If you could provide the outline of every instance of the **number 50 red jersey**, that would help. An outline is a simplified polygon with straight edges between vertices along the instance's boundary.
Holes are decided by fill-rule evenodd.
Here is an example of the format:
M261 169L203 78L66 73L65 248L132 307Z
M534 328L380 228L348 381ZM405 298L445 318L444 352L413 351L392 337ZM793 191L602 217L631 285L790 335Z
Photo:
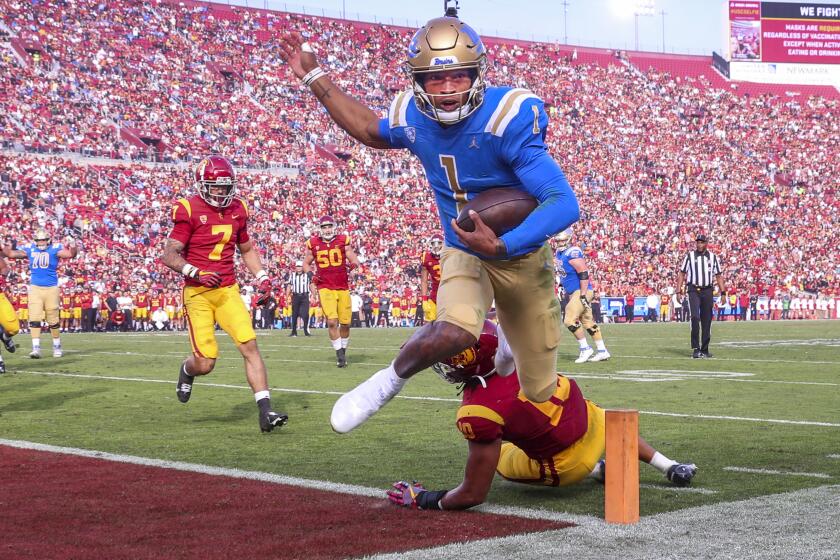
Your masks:
M317 236L310 237L306 245L314 259L316 284L318 289L349 290L348 263L345 249L350 246L349 236L340 233L328 242Z
M169 237L186 245L182 253L187 262L204 271L215 272L222 276L223 280L221 286L228 286L236 283L234 255L237 246L250 240L247 228L248 210L244 201L237 199L226 208L217 208L209 205L200 196L194 196L184 199L178 199L173 208L174 227ZM186 286L201 286L199 282L190 278L185 278Z

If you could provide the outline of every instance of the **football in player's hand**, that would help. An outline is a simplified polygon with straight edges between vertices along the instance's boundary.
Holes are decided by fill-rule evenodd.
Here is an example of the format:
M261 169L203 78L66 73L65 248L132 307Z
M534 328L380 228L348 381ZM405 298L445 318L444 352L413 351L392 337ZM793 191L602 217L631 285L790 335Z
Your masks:
M538 205L538 201L530 194L517 188L507 187L489 189L481 193L464 205L458 215L456 221L458 226L469 233L475 231L475 225L469 214L470 209L476 211L483 221L496 235L500 236L520 225Z

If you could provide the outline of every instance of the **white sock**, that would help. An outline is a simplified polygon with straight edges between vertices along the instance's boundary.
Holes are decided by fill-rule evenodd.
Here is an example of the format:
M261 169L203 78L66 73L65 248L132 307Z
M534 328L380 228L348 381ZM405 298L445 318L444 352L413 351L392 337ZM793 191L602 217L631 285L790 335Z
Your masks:
M604 341L602 340L595 340L596 346L599 352L600 351L606 351L606 347Z
M341 337L340 340L341 348L347 348L349 344L349 337L345 338Z
M340 338L332 340L331 338L331 343L334 350L338 350L342 348L341 342Z
M394 361L388 367L378 372L382 374L382 378L390 387L393 393L394 394L398 393L406 383L407 379L400 378L396 373L394 366Z
M60 338L53 338L53 348L59 348L61 347L61 343Z
M254 393L254 397L256 402L258 402L263 399L266 398L270 398L270 392L267 390L262 390L264 391L259 391Z
M672 466L678 463L666 457L658 452L655 452L649 464L654 467L661 472L665 474L671 466Z
M589 348L591 348L590 347L585 337L580 339L578 339L580 350L585 350Z
M32 346L33 350L40 350L40 339L36 338L33 338L32 341Z

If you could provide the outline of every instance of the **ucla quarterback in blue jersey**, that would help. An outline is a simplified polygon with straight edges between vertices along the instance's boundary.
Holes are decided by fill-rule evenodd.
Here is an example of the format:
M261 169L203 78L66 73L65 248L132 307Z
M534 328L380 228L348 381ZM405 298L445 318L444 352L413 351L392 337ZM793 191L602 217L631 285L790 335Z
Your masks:
M507 334L523 393L532 401L546 402L556 389L556 352L562 330L559 303L555 295L553 256L547 240L579 219L579 205L570 185L543 143L549 121L538 95L524 89L486 86L487 54L480 37L449 8L446 17L432 19L416 32L409 44L404 65L411 87L395 97L385 119L341 90L318 65L315 48L295 32L281 37L280 52L297 77L310 89L338 125L366 146L381 149L407 149L421 161L436 199L446 244L441 256L441 282L437 297L438 319L418 330L403 346L392 364L337 400L333 408L330 425L341 434L358 427L398 393L411 376L476 345L488 310L495 301L498 319ZM462 206L481 192L498 187L516 187L533 195L540 204L519 226L498 238L477 214L470 214L476 230L466 233L454 221Z
M594 319L591 304L593 297L593 287L583 252L579 246L569 246L572 235L571 230L565 230L555 237L557 269L567 300L565 309L564 324L577 340L580 350L576 363L605 361L611 357L606 348L600 328ZM595 343L597 352L588 344L584 331L590 335Z
M9 259L28 259L30 275L29 300L29 317L33 348L30 357L41 358L40 343L41 324L45 319L49 326L53 340L53 357L59 357L63 355L60 338L58 268L60 259L74 258L78 252L77 246L72 242L66 247L60 243L51 243L49 234L42 228L35 232L33 243L20 246L17 250L5 246L2 253Z

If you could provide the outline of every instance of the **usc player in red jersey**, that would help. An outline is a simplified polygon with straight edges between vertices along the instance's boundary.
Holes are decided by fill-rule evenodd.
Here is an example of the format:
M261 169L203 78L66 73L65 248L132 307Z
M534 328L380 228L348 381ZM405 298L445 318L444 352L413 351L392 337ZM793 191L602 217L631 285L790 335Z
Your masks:
M467 441L469 448L464 481L453 490L427 491L418 483L396 482L387 493L390 501L398 505L426 509L464 509L484 503L495 473L513 482L549 486L565 486L575 484L590 476L603 483L605 464L600 458L605 448L604 410L584 397L575 381L558 374L554 394L544 403L530 402L522 392L515 370L513 355L500 327L486 320L483 330L476 344L433 368L445 381L464 385L462 404L457 413L457 427ZM696 465L676 463L659 453L639 437L639 459L656 467L676 486L688 486L697 471Z
M304 272L310 272L314 262L315 268L312 285L317 287L320 304L327 321L329 336L337 358L337 367L341 368L346 367L346 350L349 344L350 326L352 317L349 284L349 272L360 265L358 258L351 246L349 236L344 234L337 234L337 222L330 216L323 216L319 223L320 235L312 236L306 243L304 265Z
M12 304L6 296L7 285L7 281L11 274L11 269L2 256L0 256L0 341L10 353L16 352L16 345L12 338L20 331L20 323L18 317ZM0 355L0 374L5 373L5 365L1 352Z
M263 270L260 256L248 233L247 224L249 213L246 204L236 197L236 181L234 169L224 157L210 156L199 163L194 174L198 195L178 200L173 209L174 226L166 243L162 260L167 267L184 275L183 303L185 308L193 355L181 364L176 392L180 402L185 403L190 399L195 376L210 374L219 354L214 332L216 322L234 340L245 361L245 372L259 408L259 426L264 433L287 423L288 415L272 411L265 365L259 351L249 314L240 296L235 274L234 252L238 249L243 262L259 283L258 297L264 301L271 296L271 284L267 273Z
M437 292L439 287L441 270L440 261L440 256L444 243L442 236L435 234L429 239L429 249L423 253L421 263L421 297L425 321L431 322L436 319L436 306Z

